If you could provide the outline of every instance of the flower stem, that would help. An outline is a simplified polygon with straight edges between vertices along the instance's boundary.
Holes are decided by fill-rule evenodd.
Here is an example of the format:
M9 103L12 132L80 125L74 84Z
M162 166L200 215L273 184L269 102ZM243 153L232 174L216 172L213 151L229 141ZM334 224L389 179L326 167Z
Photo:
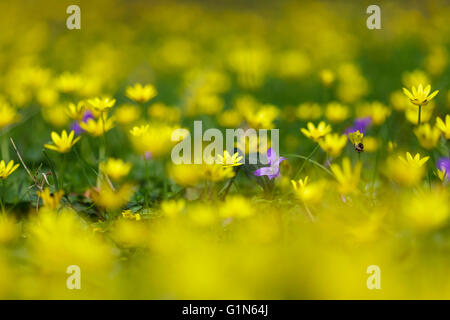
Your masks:
M238 166L235 174L228 182L227 186L224 192L224 194L222 198L224 201L226 198L230 188L239 172L239 171L241 167L242 166Z
M421 121L421 105L419 105L418 114L418 125L420 125Z
M62 162L60 176L60 187L63 191L64 187L64 178L66 169L67 159L66 153L65 153L63 154L62 155Z
M1 201L0 199L1 205L2 213L5 213L5 197L6 183L5 179L2 179L2 190Z
M302 165L297 172L294 179L297 180L299 175L302 171L304 167L306 164L315 153L318 149L319 148L319 144L317 144L309 156L305 160Z

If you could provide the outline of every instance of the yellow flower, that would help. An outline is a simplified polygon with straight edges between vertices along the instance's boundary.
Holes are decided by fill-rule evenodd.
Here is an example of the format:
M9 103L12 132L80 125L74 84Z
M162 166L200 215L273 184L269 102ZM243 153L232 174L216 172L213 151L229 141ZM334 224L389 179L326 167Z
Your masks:
M412 86L412 93L404 87L403 90L404 94L409 98L412 103L418 106L423 106L428 104L430 100L431 100L438 94L439 90L434 91L433 93L429 94L431 90L431 85L427 85L424 89L421 83L418 87Z
M258 109L254 111L249 110L243 114L245 119L251 128L256 129L272 129L274 126L273 121L277 118L279 114L279 110L275 106L269 105L263 105Z
M406 152L406 158L399 156L399 159L406 164L411 165L409 166L421 167L427 162L429 158L428 156L421 158L419 153L417 153L414 157L413 159L412 155L408 152Z
M217 119L220 125L224 127L237 127L242 121L242 114L235 110L226 110L217 116Z
M365 137L364 140L364 151L367 152L373 152L377 150L378 148L379 143L377 139L374 137Z
M404 111L410 104L408 97L407 97L399 90L396 91L391 93L390 98L390 104L395 110L400 111Z
M382 124L391 113L391 111L387 106L382 103L377 101L374 101L369 103L365 103L358 107L358 112L357 112L359 117L370 117L372 121L372 124L377 125L378 125Z
M83 117L86 106L85 102L84 101L80 101L76 106L74 103L70 103L67 108L66 112L68 116L72 119L77 120L81 120Z
M201 165L197 164L182 164L176 165L174 164L169 167L169 176L179 185L187 187L191 187L196 185L202 180L203 176L203 169Z
M139 213L132 214L131 210L124 210L122 213L122 215L124 219L140 221L141 219L141 217Z
M107 118L103 120L100 118L96 120L90 119L89 118L87 122L80 122L80 127L92 136L97 137L102 135L106 132L107 132L114 127L114 118Z
M405 224L420 232L423 232L438 229L446 224L450 215L448 194L442 190L437 189L418 193L413 196L405 196L402 202L402 217Z
M64 194L63 190L56 191L58 192L51 193L49 188L47 186L42 192L38 191L37 193L39 197L43 199L44 206L50 209L55 210L60 207L60 202Z
M114 116L114 117L118 123L123 125L127 125L134 122L139 119L141 113L140 109L136 106L131 104L124 104L119 107L115 109Z
M175 123L179 121L181 114L180 110L178 108L174 107L169 107L162 103L153 103L148 109L148 115L150 116L152 120L156 120L169 123Z
M79 75L78 74L74 74L67 72L65 72L56 79L56 85L59 90L64 93L74 93L80 90L83 86L84 79Z
M173 218L177 216L185 209L186 203L184 199L180 199L176 200L166 200L162 201L161 206L161 210L163 214L170 218Z
M328 120L332 123L339 123L345 120L349 117L349 111L348 107L339 103L336 102L332 102L327 105L325 112L325 115Z
M223 218L245 218L253 215L255 211L253 205L248 199L241 195L231 195L226 198L226 200L219 208L219 215Z
M421 181L424 174L424 167L418 165L414 160L410 162L406 160L399 157L389 157L387 160L383 170L383 172L388 178L401 185L409 187L414 186Z
M319 104L306 102L299 105L296 111L296 113L297 117L301 120L315 120L319 119L322 115L322 110Z
M119 209L124 206L129 201L132 196L134 192L134 187L130 184L125 184L121 186L118 190L113 189L108 183L102 182L100 188L95 188L90 190L89 194L95 204L106 209L113 210Z
M359 130L358 130L354 132L349 132L348 135L349 140L350 140L353 145L357 145L361 143L362 143L364 135L363 133L359 132Z
M234 177L235 173L232 167L214 163L208 164L209 161L205 161L203 165L203 178L207 180L208 181L216 182L220 181Z
M316 128L312 122L308 122L307 125L308 130L304 128L300 129L303 134L307 137L317 142L320 139L326 135L331 132L331 126L326 124L324 121L321 121Z
M216 162L218 164L222 164L224 167L239 166L243 164L244 163L240 162L243 158L243 156L239 156L239 153L237 152L232 156L229 154L227 150L225 150L223 156L219 155L217 155Z
M307 175L304 179L300 179L297 181L291 180L292 185L297 195L301 200L307 204L312 204L319 203L322 198L325 185L322 181L311 183L308 182L309 177Z
M107 97L102 98L96 97L92 99L90 99L87 101L90 106L96 111L102 113L112 108L114 105L116 101L115 99L111 99Z
M320 70L319 77L323 85L327 87L331 85L334 81L335 79L335 75L331 70L327 69Z
M362 166L362 162L358 161L356 165L352 169L351 163L349 158L344 158L342 161L342 167L336 164L331 164L330 168L332 172L333 172L338 183L338 191L342 194L347 194L354 193L358 191L358 183L359 183Z
M0 101L0 129L2 129L7 126L17 122L20 118L15 108L11 107L9 104Z
M436 127L441 130L444 135L444 136L446 139L450 139L450 115L446 115L445 120L445 122L439 117L436 118Z
M443 170L437 169L437 175L439 179L443 182L446 181L447 177L447 173L446 170Z
M327 135L321 140L319 142L320 147L327 153L332 157L336 157L340 155L347 142L347 137L344 135L340 135L336 133L332 133L334 134L329 134Z
M413 105L408 102L408 106L405 110L405 117L409 122L413 124L417 124L418 120L417 107ZM431 119L433 112L435 106L434 101L431 101L426 108L422 109L421 112L421 122L423 123L427 122Z
M139 83L138 83L133 86L128 86L126 89L126 96L131 99L139 103L144 103L148 101L157 95L157 92L154 86L150 84L143 86Z
M4 160L1 160L0 163L0 179L5 179L16 170L19 166L19 164L14 164L14 161L12 160L9 161L7 165Z
M120 159L108 158L106 162L101 162L100 165L100 170L115 181L119 181L120 180L127 175L128 175L131 169L131 163L127 163Z
M66 131L67 130L63 130L61 136L60 136L55 132L54 131L51 133L51 137L53 141L54 145L48 144L43 145L48 149L56 151L60 153L65 153L69 152L74 145L79 141L81 137L78 137L74 139L74 131L72 130L69 134L69 136Z
M441 133L439 129L435 127L431 127L428 123L421 125L414 130L414 132L417 137L419 141L420 145L426 149L430 149L434 148L437 144L440 137Z

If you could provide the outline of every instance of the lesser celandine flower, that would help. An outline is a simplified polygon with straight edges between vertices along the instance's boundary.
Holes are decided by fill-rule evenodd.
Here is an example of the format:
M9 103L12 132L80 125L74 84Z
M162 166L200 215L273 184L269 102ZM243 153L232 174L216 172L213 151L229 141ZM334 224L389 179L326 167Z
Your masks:
M430 124L426 123L421 125L414 130L414 132L419 141L420 145L426 149L433 149L437 144L439 140L441 133L439 129L435 127L431 127Z
M299 119L302 120L315 120L319 119L322 115L322 110L319 104L310 102L307 102L300 104L296 110L296 114Z
M81 137L78 137L74 138L74 133L73 129L68 135L66 131L67 130L63 130L60 136L54 131L51 133L51 137L53 141L54 144L44 144L45 148L56 151L60 153L65 153L69 152L74 145L79 141Z
M123 159L108 158L106 162L101 162L100 165L100 170L112 179L116 181L119 181L129 173L131 169L131 163L127 163L122 160Z
M243 114L245 119L251 128L256 129L272 129L274 126L273 121L278 117L279 113L279 109L274 106L270 105L264 105L255 111L250 111Z
M82 89L84 79L78 74L74 74L67 72L65 72L56 79L56 85L59 90L64 93L74 93Z
M318 140L322 138L326 135L331 132L331 126L326 124L324 121L321 121L316 128L312 122L307 122L307 129L303 128L299 130L307 137L317 142Z
M186 187L191 187L196 185L202 181L203 175L203 170L202 165L198 164L181 164L177 165L173 164L168 168L169 175L177 184Z
M320 146L329 156L336 157L340 155L347 142L347 137L344 135L340 135L336 133L332 133L334 134L329 134L319 141Z
M217 155L216 159L216 163L221 164L224 166L231 166L229 167L235 166L239 166L243 164L241 161L243 158L243 156L240 156L238 152L234 153L233 156L230 155L226 149L223 154L223 156L219 155Z
M10 105L5 102L0 102L0 129L17 122L20 118L15 108L11 107Z
M321 181L316 182L312 183L309 182L309 178L307 175L304 179L300 179L297 181L291 180L292 185L296 194L301 200L307 204L315 204L320 202L323 196L323 192L326 185Z
M179 216L185 208L186 207L186 203L184 199L180 199L176 200L165 200L161 202L161 210L164 215L170 218L173 218Z
M377 101L372 101L374 102L367 103L361 104L363 105L358 106L357 110L358 116L363 117L370 117L371 121L371 124L376 125L381 125L391 113L391 111L386 105L382 103Z
M110 130L114 127L114 123L115 119L111 117L109 118L104 119L98 118L97 120L93 119L89 119L85 122L80 122L80 127L90 135L94 137L98 137L102 135Z
M64 194L64 190L60 190L52 193L48 187L42 191L38 191L37 193L40 198L42 198L44 205L44 207L54 210L58 209L60 205L61 200Z
M362 168L362 164L359 160L353 168L349 158L344 158L342 161L342 167L337 164L331 164L330 167L331 171L333 172L338 183L338 191L342 194L347 194L354 193L358 191L358 185Z
M114 113L114 117L117 123L124 125L127 125L132 123L139 119L140 115L141 115L141 111L137 106L130 104L123 104L115 109Z
M96 98L88 99L87 102L94 110L98 112L103 113L107 111L113 107L116 101L117 100L106 97L100 98L98 97L94 97Z
M421 158L420 154L418 152L413 158L412 155L408 152L406 152L406 158L399 156L399 159L404 162L404 163L412 166L421 167L427 162L429 158L428 156L424 157Z
M176 123L180 120L181 114L180 110L177 108L172 106L168 106L163 103L159 102L152 104L148 109L148 114L152 120L156 120L169 123Z
M241 195L231 195L226 198L226 200L219 208L219 215L223 218L244 218L252 216L255 212L254 207L248 199Z
M232 109L233 110L226 110L220 113L217 117L217 119L220 125L224 127L237 127L241 123L243 118L241 113L237 111Z
M119 209L124 206L130 199L134 192L134 186L130 184L126 184L122 185L119 189L113 189L107 182L102 182L99 188L94 188L90 190L89 195L96 205L108 210L114 210Z
M357 131L348 133L348 137L351 142L354 146L356 152L357 151L359 153L363 151L364 151L363 139L364 135L364 134L357 130Z
M437 189L433 190L428 190L420 192L411 197L406 195L403 199L402 208L402 217L405 224L417 231L422 232L433 230L444 226L448 221L450 210L448 192L447 194L444 190Z
M7 165L4 160L1 160L0 163L0 179L4 180L5 179L15 171L19 166L19 164L14 164L14 161L12 160L9 161Z
M368 136L370 137L364 137L364 151L367 152L373 152L377 150L379 145L379 142L377 138Z
M334 81L335 80L335 76L334 72L328 69L324 69L319 72L319 77L323 85L326 87L330 86Z
M421 180L424 174L424 167L417 164L414 160L410 162L404 159L400 159L399 157L389 157L386 162L383 168L382 172L390 179L399 184L407 187L411 187L417 185Z
M337 102L332 102L328 104L327 105L325 111L325 115L328 120L332 123L339 123L345 120L349 117L350 113L348 107Z
M228 166L224 166L220 164L214 163L213 161L209 165L207 160L202 166L203 170L202 178L208 181L217 182L225 180L231 178L235 176L235 172L232 167Z
M126 89L126 96L131 99L139 103L144 103L148 101L157 95L157 92L154 86L150 84L146 84L144 87L141 83L137 83L133 86L128 86Z
M403 88L403 91L408 98L409 98L411 102L419 107L418 118L418 124L420 124L421 111L421 107L427 105L429 102L431 100L438 94L439 90L437 90L430 94L431 89L431 85L427 85L424 89L421 83L417 88L414 86L412 86L412 93L408 90L405 88Z
M70 103L67 108L66 112L69 117L74 120L78 120L78 121L82 120L86 109L86 104L84 101L80 101L75 105L74 103Z
M445 122L439 117L436 118L436 127L441 130L447 140L450 139L450 115L447 114L445 118Z

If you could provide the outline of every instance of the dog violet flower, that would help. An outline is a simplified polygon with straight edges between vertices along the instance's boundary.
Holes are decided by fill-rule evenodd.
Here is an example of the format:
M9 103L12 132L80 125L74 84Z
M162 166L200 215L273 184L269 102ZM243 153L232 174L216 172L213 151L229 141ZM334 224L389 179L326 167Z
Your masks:
M443 181L445 180L443 179L450 180L450 158L447 158L443 157L445 158L440 158L437 162L438 176L442 182Z
M260 168L254 172L254 175L259 176L267 175L269 179L274 179L272 178L278 177L280 169L279 166L282 161L286 160L286 158L282 157L277 158L276 152L271 149L273 148L269 148L267 151L267 158L269 166Z

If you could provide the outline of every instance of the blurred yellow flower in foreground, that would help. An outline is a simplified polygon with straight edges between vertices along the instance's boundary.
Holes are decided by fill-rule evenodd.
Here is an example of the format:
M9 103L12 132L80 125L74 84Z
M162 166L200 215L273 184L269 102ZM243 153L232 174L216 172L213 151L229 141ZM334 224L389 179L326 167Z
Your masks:
M186 187L191 187L196 185L202 181L203 176L203 172L202 165L196 164L181 164L177 165L172 163L168 170L169 176L179 185Z
M447 194L444 190L436 190L416 193L413 197L405 195L402 208L403 217L407 225L418 231L426 231L439 228L443 226L447 223L450 212L448 192Z
M131 163L127 163L122 160L123 159L108 158L105 162L101 162L100 165L100 170L113 180L118 181L120 180L127 175L128 175L131 169Z
M411 187L417 185L421 180L424 174L424 167L419 165L421 160L417 161L413 160L408 161L400 157L389 157L386 162L384 168L383 172L386 176L388 178L399 184L404 186Z
M312 122L307 122L307 128L309 129L301 128L300 130L305 136L313 140L314 141L318 142L318 140L322 138L331 132L331 126L326 124L324 121L321 121L316 128Z
M224 203L219 207L219 215L223 218L245 218L254 215L254 207L248 199L241 195L231 195L226 198Z
M5 179L15 171L19 166L19 164L14 164L14 161L12 160L9 161L7 165L4 160L1 160L0 163L0 179Z
M9 104L0 101L0 129L17 122L20 118L15 108L11 107Z
M334 81L335 79L335 75L332 70L326 69L324 69L319 72L319 77L323 85L327 87L331 85Z
M144 103L148 101L157 95L157 92L154 86L150 84L146 84L144 87L141 83L137 83L133 86L128 86L126 89L126 96L131 99L139 103Z
M291 180L292 185L296 194L301 200L307 204L317 204L322 200L324 188L327 186L321 181L310 183L308 175L304 179L300 179L297 181Z
M52 193L48 187L41 192L39 190L37 193L40 198L42 198L44 205L44 207L54 210L58 209L60 205L60 202L64 194L64 191L62 190L57 191Z
M124 210L122 213L122 215L124 219L140 221L141 219L141 217L139 213L137 213L133 214L131 210Z
M426 123L426 124L421 125L414 130L414 132L419 141L420 145L426 149L430 149L434 148L437 144L440 137L441 133L439 129L435 127L431 127L430 124Z
M14 216L10 216L5 214L1 214L3 215L0 215L0 244L3 245L13 241L18 238L19 234L19 229L18 224Z
M80 127L84 130L90 135L94 137L98 137L102 135L110 130L114 127L114 123L115 119L111 117L109 118L103 119L99 118L96 120L91 118L86 121L88 122L80 122Z
M186 203L184 199L179 199L177 200L165 200L161 202L161 210L164 215L170 218L173 218L179 216L186 206Z
M450 139L450 115L447 114L445 118L445 122L439 117L436 118L436 127L441 130L447 140Z
M331 164L330 168L332 172L333 172L338 183L338 191L342 194L347 194L354 193L358 191L358 185L360 178L362 167L362 162L358 161L352 169L351 163L349 158L344 158L342 161L342 167L336 164Z
M78 137L74 139L74 133L73 129L68 135L66 131L67 130L63 130L60 137L57 133L53 131L51 134L51 138L52 138L54 144L53 145L49 144L44 144L45 148L56 151L60 153L65 153L69 152L74 145L79 141L81 137Z
M431 89L431 85L427 85L424 89L422 84L418 84L420 85L416 88L415 86L412 86L412 93L404 87L403 90L404 94L409 98L412 103L418 106L424 106L426 105L438 94L439 90L437 90L430 94Z
M340 155L347 142L347 138L345 135L341 135L336 133L332 133L327 135L322 139L318 142L320 146L329 156L336 157Z
M412 155L408 152L406 152L406 158L399 156L399 159L403 162L408 165L419 167L421 167L427 162L429 158L428 156L426 157L421 158L420 154L418 152L413 158Z

